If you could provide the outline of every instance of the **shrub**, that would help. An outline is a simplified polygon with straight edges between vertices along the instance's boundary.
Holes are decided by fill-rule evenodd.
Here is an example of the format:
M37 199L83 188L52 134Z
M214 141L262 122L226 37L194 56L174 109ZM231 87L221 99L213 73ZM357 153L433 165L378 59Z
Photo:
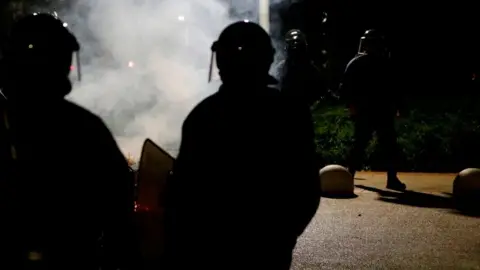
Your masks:
M439 172L457 172L468 167L478 167L480 163L480 110L472 99L465 98L463 99L431 101L427 104L420 102L411 102L409 113L397 120L398 143L400 152L398 159L398 166L400 171ZM328 164L345 164L346 157L353 141L353 125L344 106L340 104L318 107L312 112L315 124L317 150ZM377 147L377 140L373 138L366 150L364 169L384 170L383 158Z

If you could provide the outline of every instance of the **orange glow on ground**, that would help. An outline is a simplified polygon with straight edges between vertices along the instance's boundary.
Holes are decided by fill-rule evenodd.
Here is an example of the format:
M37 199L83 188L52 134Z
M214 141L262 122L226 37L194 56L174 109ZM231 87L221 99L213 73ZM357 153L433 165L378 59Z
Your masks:
M128 165L131 166L135 165L137 162L133 156L129 153L128 154L126 158Z

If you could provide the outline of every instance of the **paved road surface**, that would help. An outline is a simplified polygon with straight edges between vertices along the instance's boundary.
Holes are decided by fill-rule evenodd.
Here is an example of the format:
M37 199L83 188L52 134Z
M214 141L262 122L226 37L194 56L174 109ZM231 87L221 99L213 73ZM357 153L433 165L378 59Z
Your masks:
M413 270L428 269L480 269L480 218L464 216L452 210L449 196L445 194L451 192L454 175L438 174L400 174L400 178L407 184L408 189L417 192L405 195L385 189L385 174L361 172L356 177L356 193L359 197L352 199L331 199L323 198L316 216L298 243L294 255L293 269L405 269Z

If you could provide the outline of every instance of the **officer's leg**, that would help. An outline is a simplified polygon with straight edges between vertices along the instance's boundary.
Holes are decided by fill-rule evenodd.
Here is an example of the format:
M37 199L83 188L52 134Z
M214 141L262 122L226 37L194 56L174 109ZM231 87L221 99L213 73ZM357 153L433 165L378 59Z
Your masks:
M354 120L354 139L353 146L350 151L349 156L347 161L348 165L349 171L352 175L354 177L356 171L360 169L363 162L364 154L365 154L365 150L369 141L371 140L373 131L369 119L366 117L360 117L356 116L353 120Z
M295 247L297 237L293 237L289 239L282 237L282 241L279 242L275 241L271 241L271 245L268 249L268 251L264 250L260 256L263 257L259 261L264 261L264 265L258 265L258 268L252 267L250 265L250 269L267 269L284 270L288 270L291 268L293 251Z
M397 166L398 150L397 139L394 122L393 116L391 119L386 119L379 122L377 128L377 136L380 148L387 166L387 188L398 190L405 190L406 186L397 178Z

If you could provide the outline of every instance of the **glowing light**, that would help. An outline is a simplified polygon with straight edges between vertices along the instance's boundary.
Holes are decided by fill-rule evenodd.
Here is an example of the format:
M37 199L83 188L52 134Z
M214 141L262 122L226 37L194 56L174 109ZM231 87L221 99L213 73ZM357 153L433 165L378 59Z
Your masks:
M326 23L328 19L328 14L325 12L323 12L322 16L323 14L323 18L322 23Z
M180 21L184 21L185 19L185 17L181 15L179 16L178 17L179 22Z
M148 207L141 205L136 202L134 202L134 212L147 212L151 210Z
M75 69L76 68L72 65L71 64L70 69L71 71Z
M29 44L28 47L30 49L32 49L33 48L33 44Z
M66 23L63 23L63 26L66 27L68 26L68 23L64 22Z
M135 65L133 61L129 61L128 63L128 67L133 68Z
M129 153L128 152L127 159L126 157L128 165L131 166L135 165L136 163L136 162L133 156Z

